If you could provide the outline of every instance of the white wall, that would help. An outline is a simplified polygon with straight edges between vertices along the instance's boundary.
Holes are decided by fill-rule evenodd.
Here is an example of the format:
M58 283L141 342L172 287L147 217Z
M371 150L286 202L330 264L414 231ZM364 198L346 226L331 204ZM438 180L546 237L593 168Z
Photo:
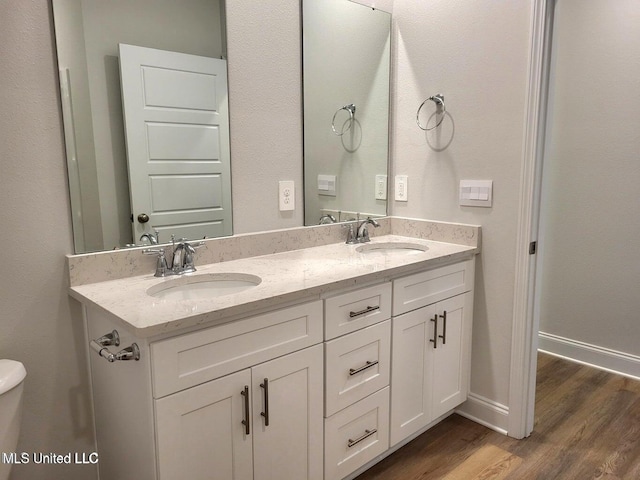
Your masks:
M416 0L394 0L393 10L396 35L392 153L392 174L404 174L409 176L408 203L392 202L391 211L395 215L483 225L482 254L477 258L471 392L503 405L508 405L508 399L517 217L518 212L520 167L522 158L531 2L527 0L512 1ZM493 208L459 207L457 198L459 179L491 179L495 182ZM441 127L426 134L415 123L417 108L424 99L437 93L444 94L448 114ZM432 103L424 108L435 111Z
M0 223L6 246L3 273L0 277L0 358L12 358L23 362L27 370L24 398L25 406L19 452L92 452L94 447L89 403L82 323L78 308L68 299L64 255L72 251L72 238L53 37L49 8L46 2L26 2L19 0L0 1L0 59L0 103L2 107L0 118ZM41 480L56 478L84 480L95 478L92 466L15 466L13 479Z
M604 2L594 0L557 0L553 44L554 50L547 150L544 163L544 194L540 323L540 331L573 342L581 342L635 356L634 374L640 376L640 325L638 321L640 268L634 247L640 244L639 197L640 163L640 4L635 0ZM580 348L570 355L583 355Z

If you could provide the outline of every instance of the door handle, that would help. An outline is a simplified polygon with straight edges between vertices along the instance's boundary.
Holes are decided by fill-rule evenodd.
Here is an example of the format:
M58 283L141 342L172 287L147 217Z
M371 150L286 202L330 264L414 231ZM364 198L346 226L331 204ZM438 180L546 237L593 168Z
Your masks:
M434 344L434 349L438 348L437 347L437 342L438 332L437 334L438 328L438 315L436 314L435 313L434 318L430 319L431 322L434 322L434 329L433 338L429 340L430 342Z
M264 422L265 426L269 426L269 403L268 382L268 378L264 378L264 382L259 385L264 391L264 411L260 413L264 418Z
M149 216L145 213L142 213L137 216L137 218L139 223L146 223L150 220Z
M442 345L446 344L446 337L447 317L447 311L445 310L441 316L439 317L443 319L443 334L438 337L442 339Z
M250 434L250 415L249 392L249 387L245 386L243 390L240 392L244 399L244 411L245 419L241 422L245 427L245 434L248 435Z

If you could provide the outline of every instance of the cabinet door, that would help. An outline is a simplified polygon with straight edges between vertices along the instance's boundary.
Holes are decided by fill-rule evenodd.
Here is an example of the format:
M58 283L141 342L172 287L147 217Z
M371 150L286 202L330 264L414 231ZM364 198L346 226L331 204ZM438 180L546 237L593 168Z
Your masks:
M186 474L190 480L249 480L253 478L252 461L252 435L246 435L245 417L248 404L241 393L251 388L251 370L247 369L174 394L155 401L157 434L159 480L184 479Z
M472 296L469 292L443 301L436 304L436 312L438 316L437 348L433 349L433 409L432 413L434 419L446 413L466 400L468 392L469 376L469 365L471 322ZM433 342L429 346L433 348Z
M254 480L320 480L323 476L323 352L322 345L317 345L256 366L252 368L253 404Z
M436 305L430 305L401 315L392 319L392 362L391 385L391 415L390 442L391 446L406 438L413 433L428 425L432 418L432 394L431 389L432 381L432 350L430 341L433 337L433 320L436 314Z

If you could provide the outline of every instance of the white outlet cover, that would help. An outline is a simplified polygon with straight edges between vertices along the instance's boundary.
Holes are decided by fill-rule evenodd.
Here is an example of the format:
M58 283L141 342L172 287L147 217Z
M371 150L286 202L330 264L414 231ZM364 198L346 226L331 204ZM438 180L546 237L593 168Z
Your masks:
M395 190L394 188L395 195L395 200L404 202L408 201L408 179L407 175L395 175Z
M387 200L387 175L375 175L375 199L380 200Z
M291 211L295 209L295 192L294 181L279 181L279 211Z

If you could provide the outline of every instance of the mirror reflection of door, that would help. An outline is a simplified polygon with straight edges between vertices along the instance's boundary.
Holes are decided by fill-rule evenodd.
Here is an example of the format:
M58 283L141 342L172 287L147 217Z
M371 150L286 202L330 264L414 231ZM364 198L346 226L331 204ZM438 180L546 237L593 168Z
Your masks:
M161 242L167 242L171 236L192 239L232 234L231 212L230 151L229 142L226 61L212 58L120 44L120 65L132 218L133 237L135 242L145 233L159 232Z

